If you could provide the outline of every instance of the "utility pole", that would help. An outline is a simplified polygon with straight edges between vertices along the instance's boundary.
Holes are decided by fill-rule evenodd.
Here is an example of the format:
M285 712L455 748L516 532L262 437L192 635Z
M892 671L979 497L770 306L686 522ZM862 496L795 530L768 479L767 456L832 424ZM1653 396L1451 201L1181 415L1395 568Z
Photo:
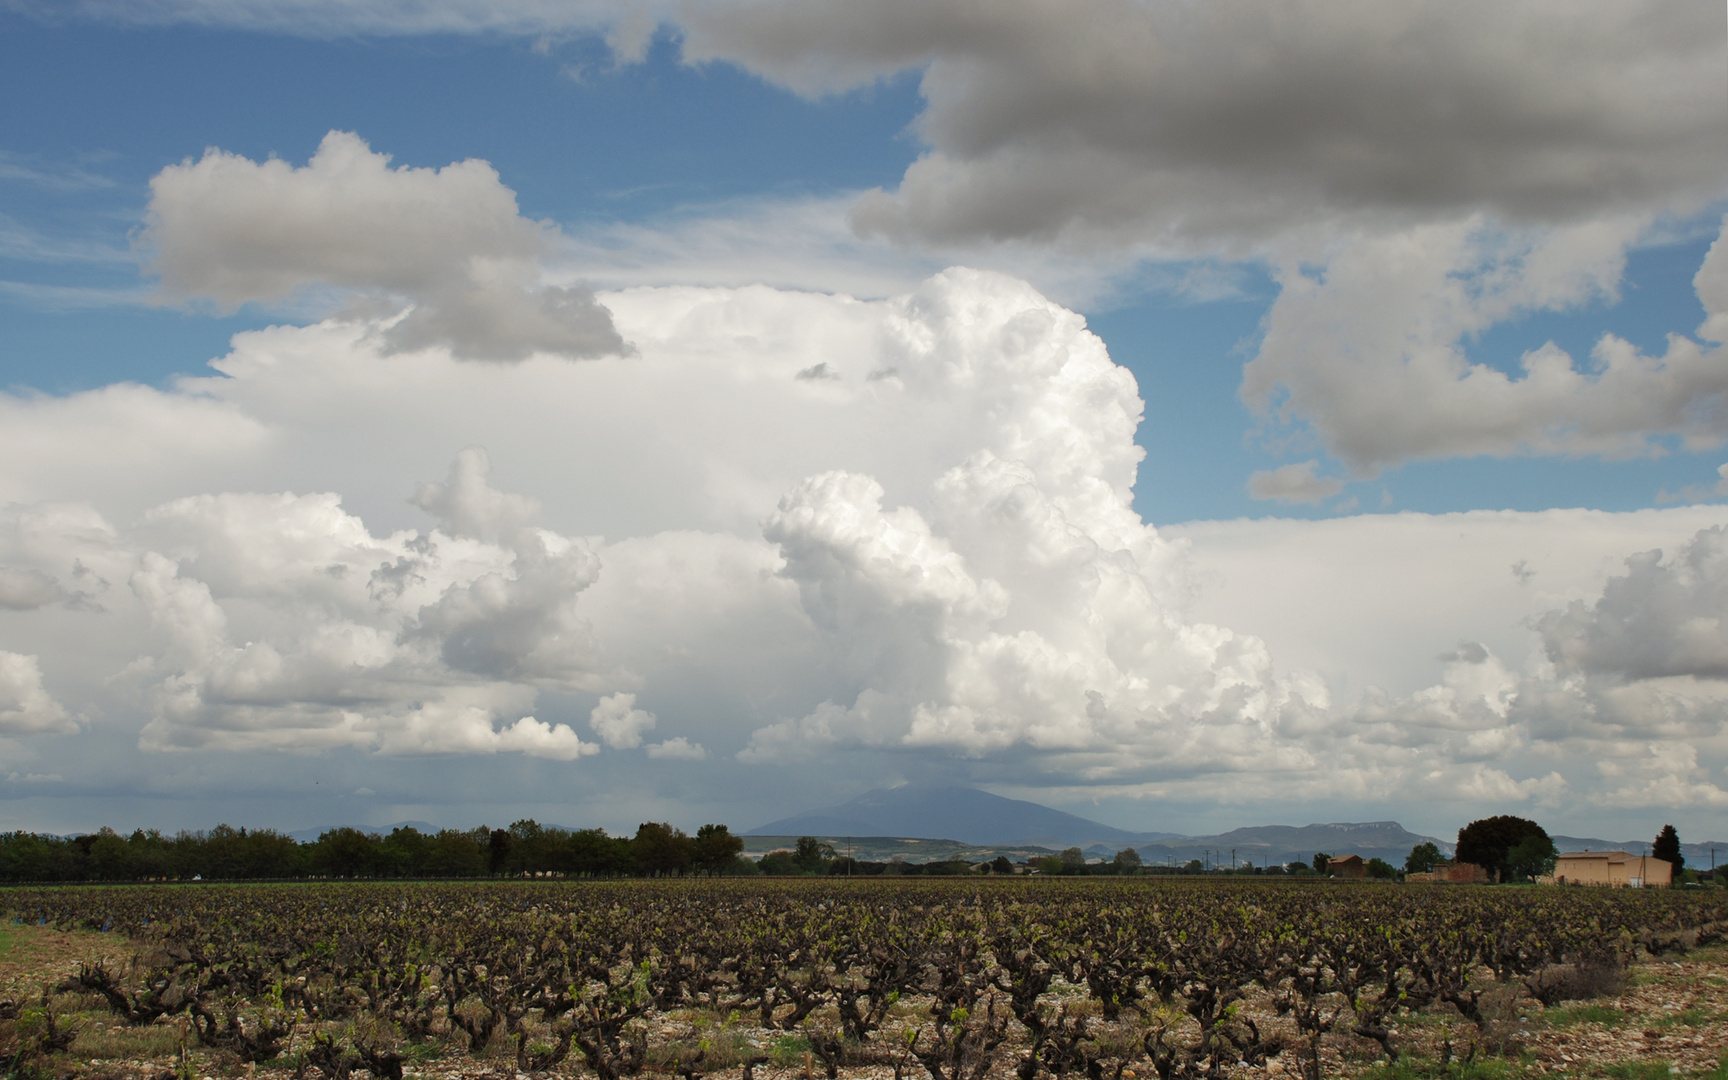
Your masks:
M1236 866L1235 849L1231 849L1232 860L1231 867L1232 871L1234 871Z

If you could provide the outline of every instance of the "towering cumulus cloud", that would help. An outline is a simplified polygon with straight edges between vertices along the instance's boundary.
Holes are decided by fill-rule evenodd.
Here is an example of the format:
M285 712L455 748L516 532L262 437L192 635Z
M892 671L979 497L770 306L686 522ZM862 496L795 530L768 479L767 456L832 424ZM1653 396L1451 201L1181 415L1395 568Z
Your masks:
M406 349L386 337L395 313L239 334L217 377L133 392L152 414L222 416L237 451L224 457L182 440L94 442L70 461L21 454L9 480L19 492L54 488L64 501L14 505L0 520L0 733L37 738L119 728L149 753L249 754L344 749L385 756L522 754L572 763L597 755L655 770L764 770L788 761L848 762L889 776L911 760L1046 785L1196 797L1230 774L1253 773L1256 798L1420 793L1517 801L1566 799L1578 769L1621 770L1620 799L1646 799L1662 777L1681 777L1695 802L1719 798L1721 635L1712 621L1721 537L1707 532L1676 558L1640 560L1593 605L1542 603L1540 662L1522 667L1472 639L1413 637L1399 644L1441 657L1426 689L1353 687L1347 700L1322 676L1279 667L1261 638L1188 615L1197 587L1184 550L1133 512L1142 404L1134 381L1076 315L1011 277L955 268L882 302L757 288L637 288L600 297L639 353L576 364L543 354L514 365L469 364L442 347ZM5 398L6 439L23 446L111 409L101 391L60 398ZM1504 559L1493 571L1509 590L1556 573ZM1398 526L1440 536L1450 525L1410 520ZM136 454L167 467L127 471Z
M252 419L313 480L367 468L396 476L448 445L446 431L514 448L517 467L568 522L606 520L611 543L545 527L541 502L494 486L485 450L461 449L445 480L420 484L411 502L438 524L379 535L331 494L226 492L161 501L124 532L73 519L110 589L102 602L141 616L97 630L125 634L142 655L117 676L150 716L139 738L149 750L359 747L385 753L520 751L572 760L599 748L535 717L544 694L603 695L586 719L608 749L699 761L716 742L749 763L805 754L832 743L988 756L1022 748L1112 760L1125 775L1155 742L1160 760L1195 764L1254 754L1286 696L1256 640L1181 619L1177 552L1131 510L1141 403L1134 384L1077 316L1009 277L952 269L908 295L878 303L766 290L637 290L607 298L642 349L639 358L574 366L546 357L517 368L466 365L439 348L395 355L392 379L372 374L395 345L353 320L241 336L218 378L157 395L167 410L189 395ZM797 689L767 713L733 708L698 725L656 686L680 681L665 648L678 641L691 662L728 650L747 698L784 679ZM68 546L43 545L7 570L12 607L69 609ZM331 431L330 415L365 416L366 429ZM742 621L765 627L759 640L727 641ZM376 444L372 431L402 431L402 440ZM679 411L695 388L703 408ZM87 394L55 409L99 404Z

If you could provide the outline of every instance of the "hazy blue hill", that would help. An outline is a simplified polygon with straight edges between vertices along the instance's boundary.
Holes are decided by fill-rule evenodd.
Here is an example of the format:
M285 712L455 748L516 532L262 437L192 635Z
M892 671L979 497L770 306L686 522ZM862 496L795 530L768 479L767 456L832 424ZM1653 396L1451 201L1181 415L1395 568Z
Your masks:
M975 846L1030 845L1051 848L1106 846L1114 850L1168 834L1147 834L1125 831L1027 801L1010 799L968 787L908 785L897 788L872 790L840 806L815 810L763 824L745 834L753 836L848 836L941 838Z
M1450 855L1452 843L1408 831L1396 822L1346 823L1248 827L1213 836L1185 837L1175 833L1126 831L1023 800L1014 800L966 787L909 785L898 788L873 790L839 806L819 809L770 822L749 831L747 836L889 837L941 839L975 847L1033 846L1054 849L1078 846L1094 856L1107 856L1124 847L1135 847L1146 861L1184 863L1197 858L1230 864L1232 848L1237 862L1252 861L1255 865L1311 860L1316 852L1380 857L1399 866L1417 843L1433 842Z
M987 862L1004 855L1013 862L1025 862L1058 853L1052 849L1033 845L972 845L944 839L863 836L805 833L833 847L838 855L850 855L862 862L886 862L897 859L914 864L960 859L970 863ZM752 835L743 836L745 857L758 858L773 850L794 848L800 836Z
M919 861L918 839L941 848L1060 849L1078 845L1090 856L1107 857L1125 847L1134 847L1146 862L1184 864L1195 858L1219 864L1311 862L1316 853L1381 858L1400 868L1414 846L1431 841L1448 857L1455 851L1453 840L1413 833L1395 821L1314 823L1302 826L1274 825L1247 827L1207 836L1123 830L1037 804L960 786L908 785L870 791L844 804L805 812L761 825L744 835L777 840L805 835L838 840L848 837L880 839L879 848ZM1560 850L1646 850L1649 841L1620 842L1555 835L1553 839ZM1728 863L1728 843L1708 841L1681 845L1689 866L1708 869L1713 842L1718 865ZM923 857L934 857L933 845ZM963 857L982 854L968 850Z

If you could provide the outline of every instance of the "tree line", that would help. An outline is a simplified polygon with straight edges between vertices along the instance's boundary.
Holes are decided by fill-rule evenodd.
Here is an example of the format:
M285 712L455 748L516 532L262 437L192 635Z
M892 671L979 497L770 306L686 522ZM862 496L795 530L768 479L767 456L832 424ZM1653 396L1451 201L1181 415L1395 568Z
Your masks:
M349 878L644 877L756 873L756 866L742 857L743 841L722 824L703 825L693 837L666 823L642 823L633 837L611 836L602 829L563 829L524 819L504 828L445 829L429 834L404 825L385 835L347 827L330 829L308 843L271 829L248 830L223 824L207 831L183 830L171 836L142 828L126 836L106 827L93 834L61 837L19 831L0 835L0 881L52 882Z

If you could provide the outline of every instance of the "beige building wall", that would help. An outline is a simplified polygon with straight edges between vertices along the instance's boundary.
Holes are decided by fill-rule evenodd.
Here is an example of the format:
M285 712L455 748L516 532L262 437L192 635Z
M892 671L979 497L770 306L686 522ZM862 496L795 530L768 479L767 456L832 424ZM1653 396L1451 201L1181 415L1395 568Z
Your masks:
M1672 883L1672 863L1649 856L1617 851L1613 852L1584 852L1566 853L1559 856L1551 881L1558 884L1596 885L1614 887L1641 885L1645 887L1669 887Z
M1473 883L1489 883L1490 879L1485 869L1479 865L1468 863L1454 863L1438 867L1435 871L1427 873L1416 873L1407 875L1406 881L1462 884Z

